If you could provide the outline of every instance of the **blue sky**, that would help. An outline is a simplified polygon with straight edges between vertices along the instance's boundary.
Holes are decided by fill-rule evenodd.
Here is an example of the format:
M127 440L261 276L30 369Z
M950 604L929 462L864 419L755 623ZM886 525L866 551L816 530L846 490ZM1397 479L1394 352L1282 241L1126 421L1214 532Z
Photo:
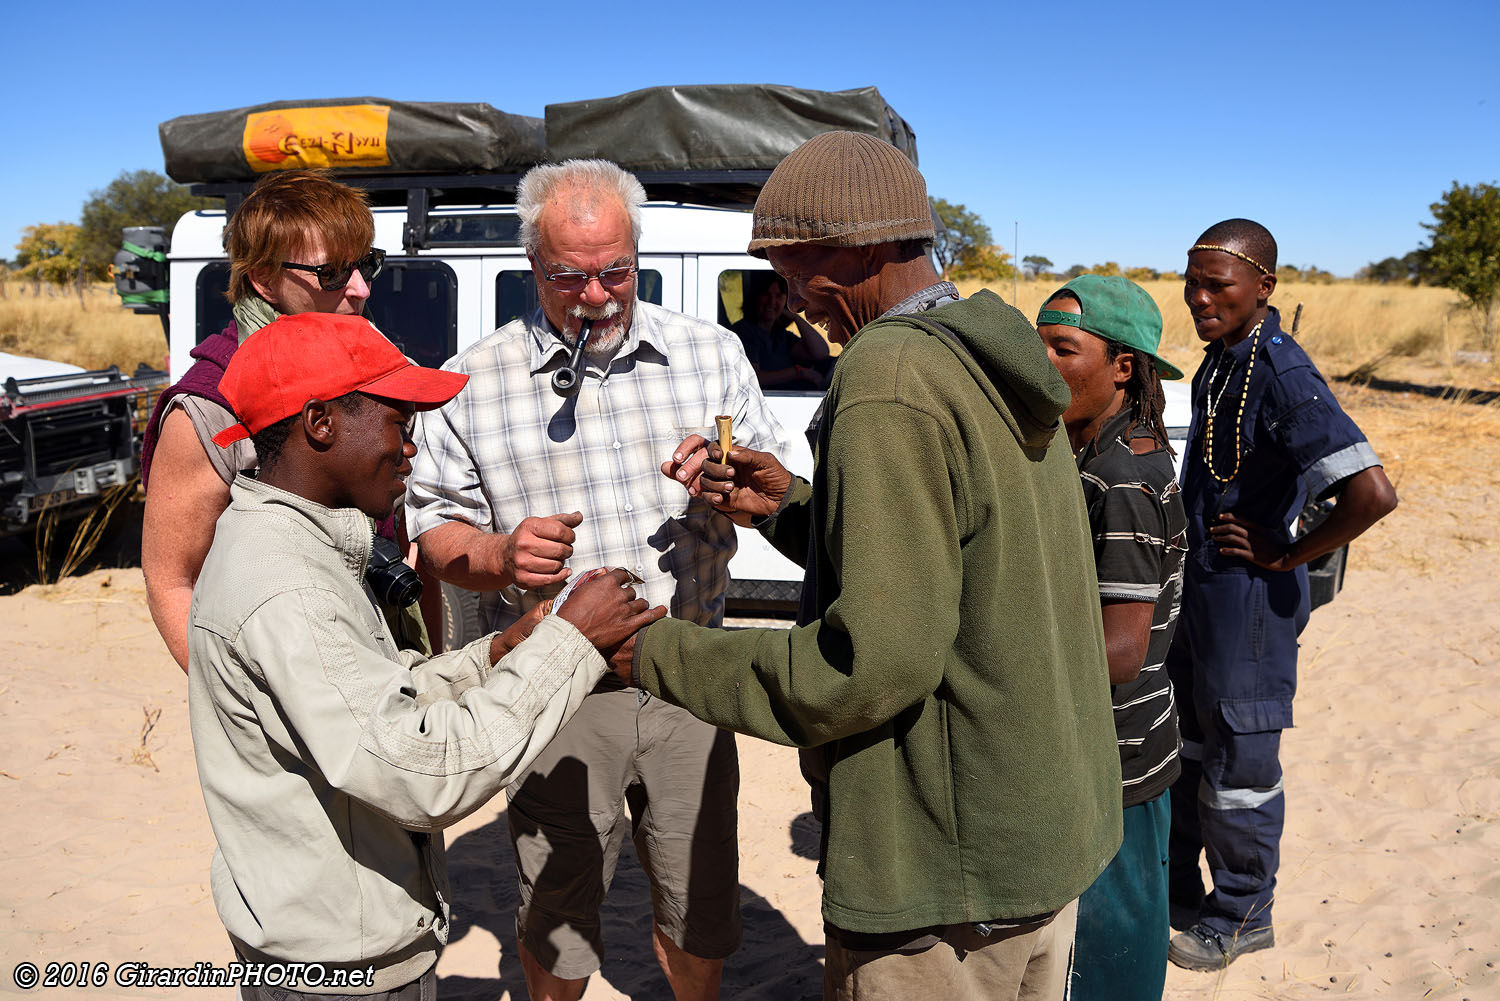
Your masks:
M1500 3L1405 3L992 5L912 4L657 3L643 4L398 3L372 0L361 4L18 4L8 11L0 53L0 129L13 140L0 166L0 257L9 257L24 225L77 219L83 201L125 169L163 169L156 125L170 117L282 99L368 95L407 100L484 101L506 111L540 116L547 103L605 96L662 84L770 82L830 90L874 84L914 128L930 192L978 211L1008 251L1018 221L1020 254L1044 254L1059 267L1108 261L1181 270L1184 250L1206 225L1237 214L1265 223L1279 239L1282 263L1319 266L1341 275L1420 245L1430 206L1455 179L1467 184L1500 180Z

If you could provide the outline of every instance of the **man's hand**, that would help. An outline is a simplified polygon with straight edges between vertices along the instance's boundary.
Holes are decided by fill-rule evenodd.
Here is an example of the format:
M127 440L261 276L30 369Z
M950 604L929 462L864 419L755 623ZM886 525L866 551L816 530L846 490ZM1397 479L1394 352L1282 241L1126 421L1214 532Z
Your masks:
M718 443L709 443L702 435L693 434L683 441L661 468L663 475L680 482L693 497L701 496L718 510L731 516L737 523L747 524L752 517L767 516L775 513L791 484L792 476L773 455L740 446L731 447L728 464L723 463L722 451Z
M808 383L817 389L823 389L826 385L826 380L824 376L821 372L814 368L798 365L797 368L797 375L799 379Z
M494 663L529 637L544 616L548 603L540 602L492 640L490 651L491 663Z
M566 579L572 572L563 565L573 554L572 545L576 538L573 530L584 520L580 511L546 517L531 517L524 519L506 539L503 548L504 569L517 585L526 590L540 588Z
M633 638L638 630L666 615L665 606L650 607L645 599L637 598L633 587L628 586L630 575L625 569L617 569L577 586L556 614L574 625L610 662L613 670L620 671L618 660L622 647L630 647L625 659L625 671L628 676L630 658L633 654Z
M1227 512L1219 515L1219 523L1210 527L1210 534L1221 555L1239 558L1265 569L1276 571L1291 569L1293 565L1288 562L1289 548L1274 541L1262 526Z
M627 688L635 685L633 666L634 652L640 632L638 630L615 648L608 658L609 669Z

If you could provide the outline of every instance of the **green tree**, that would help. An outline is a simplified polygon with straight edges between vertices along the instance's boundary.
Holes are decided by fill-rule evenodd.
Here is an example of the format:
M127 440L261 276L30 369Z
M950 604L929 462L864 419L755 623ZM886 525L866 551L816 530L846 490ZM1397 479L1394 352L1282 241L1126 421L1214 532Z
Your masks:
M1413 285L1427 284L1432 285L1441 285L1445 276L1431 264L1428 248L1420 247L1403 256L1401 260L1406 270L1409 282Z
M1012 255L996 245L987 245L973 251L953 272L954 278L973 279L985 282L993 282L1012 278L1017 272L1012 262Z
M929 198L932 208L944 227L937 233L933 249L942 273L946 276L953 270L964 265L983 248L990 245L992 238L990 230L977 213L969 212L963 204L951 204L940 198Z
M1060 276L1066 280L1071 280L1080 276L1088 272L1088 270L1083 264L1074 264L1065 272Z
M1427 265L1441 274L1440 283L1458 292L1478 316L1483 346L1487 350L1493 347L1497 293L1500 289L1500 188L1492 184L1461 185L1456 180L1450 190L1430 206L1435 222L1422 224L1431 234L1430 244L1425 250Z
M1133 282L1139 283L1158 279L1160 276L1160 272L1153 268L1142 266L1127 268L1124 272L1124 277Z
M121 245L121 230L127 226L165 226L169 228L185 213L198 209L217 207L219 200L190 195L188 188L152 171L124 171L104 189L93 191L82 207L79 255L86 262L89 278L102 280Z
M1408 278L1408 268L1402 260L1391 256L1377 262L1372 262L1356 274L1356 278L1363 280L1384 284L1395 282L1405 282Z
M1114 261L1107 261L1101 264L1095 264L1089 273L1102 276L1118 276L1122 275L1122 270L1119 264Z
M1026 277L1033 279L1050 272L1054 265L1052 261L1044 256L1038 255L1028 255L1022 259L1023 266Z
M71 223L60 222L53 224L38 224L24 228L21 241L16 245L16 263L19 275L28 280L38 280L60 285L75 280L80 262L78 254L79 227Z
M1355 274L1356 279L1380 284L1403 283L1412 285L1429 284L1442 284L1442 275L1431 267L1426 248L1419 248L1399 258L1392 256L1370 263Z

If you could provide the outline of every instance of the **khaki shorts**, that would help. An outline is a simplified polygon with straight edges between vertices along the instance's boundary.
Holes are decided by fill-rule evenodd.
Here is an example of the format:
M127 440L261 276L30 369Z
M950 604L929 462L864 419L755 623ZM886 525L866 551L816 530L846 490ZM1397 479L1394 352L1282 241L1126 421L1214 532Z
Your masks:
M520 883L516 936L546 970L563 979L584 979L600 969L604 949L599 913L628 828L650 883L655 922L672 941L689 954L710 960L726 957L740 945L737 827L738 762L733 735L698 721L687 712L631 689L591 694L565 728L509 789L508 819Z
M919 952L854 950L843 947L835 935L829 935L825 945L824 1001L910 1001L917 998L940 998L951 1001L1062 1001L1068 984L1077 913L1076 899L1043 923L994 928L987 936L971 924L947 925L939 942Z

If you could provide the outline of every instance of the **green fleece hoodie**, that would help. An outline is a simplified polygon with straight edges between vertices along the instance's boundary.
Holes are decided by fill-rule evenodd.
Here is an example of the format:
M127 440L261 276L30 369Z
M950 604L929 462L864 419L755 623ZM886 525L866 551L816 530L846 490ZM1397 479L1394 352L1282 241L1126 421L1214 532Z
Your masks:
M1106 866L1121 842L1120 776L1089 528L1075 463L1057 421L1070 397L1029 321L990 292L925 313L957 334L969 351L907 316L875 321L855 335L839 360L827 395L812 484L802 482L765 532L784 553L813 559L806 583L817 619L791 630L719 631L668 618L650 626L636 648L640 687L716 725L776 742L820 749L827 768L823 917L852 932L879 933L1046 913L1078 897Z

